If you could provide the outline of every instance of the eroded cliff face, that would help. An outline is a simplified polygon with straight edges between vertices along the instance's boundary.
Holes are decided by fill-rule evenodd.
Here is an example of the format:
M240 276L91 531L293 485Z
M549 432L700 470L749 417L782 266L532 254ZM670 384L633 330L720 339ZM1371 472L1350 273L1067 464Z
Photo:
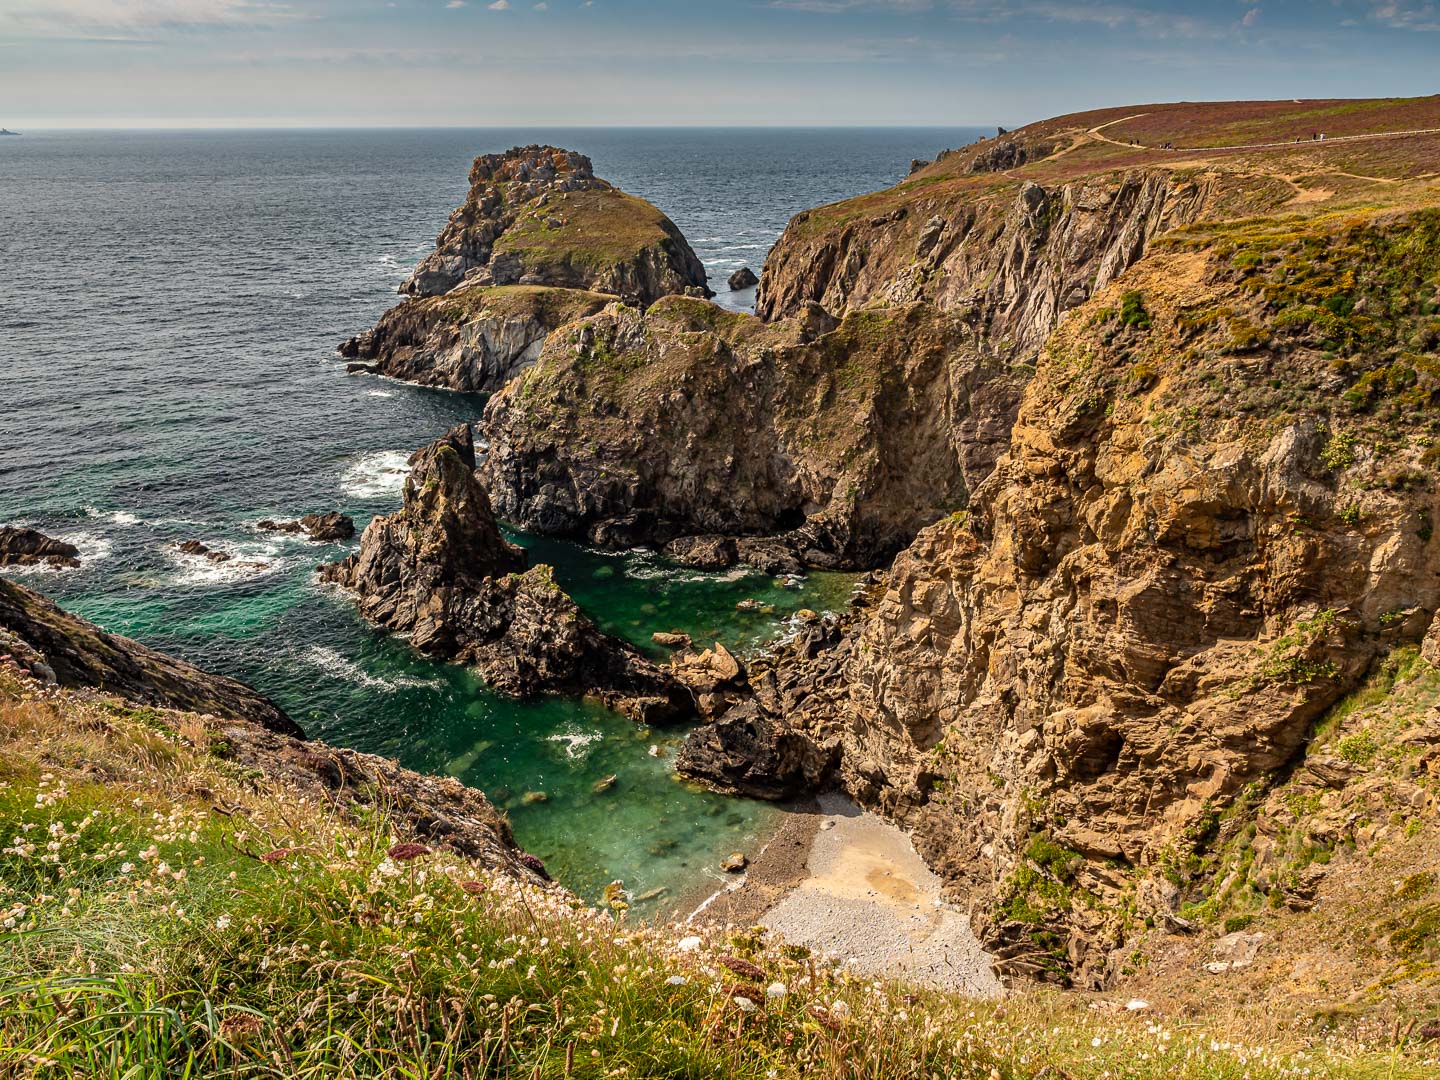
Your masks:
M600 632L554 581L549 566L528 567L525 554L501 536L485 491L476 480L473 439L469 425L461 425L413 456L401 511L374 519L363 534L359 553L322 569L323 577L357 594L362 615L379 624L408 634L416 649L475 667L495 691L517 697L548 693L590 694L644 723L682 720L694 710L690 694L631 645Z
M812 656L790 657L781 682L815 686L802 709L754 699L767 725L744 732L773 757L780 738L793 776L830 768L858 799L907 823L927 860L982 902L979 924L1004 973L1101 983L1117 972L1117 946L1142 918L1172 918L1183 894L1165 883L1165 868L1184 862L1242 791L1274 782L1302 755L1317 721L1388 649L1421 639L1440 604L1440 553L1431 534L1437 511L1428 415L1439 394L1440 217L1433 211L1371 213L1183 230L1062 324L1045 345L1003 459L963 513L925 530L895 562L880 600ZM727 787L758 758L755 747L727 734L733 714L694 737L681 766Z
M643 312L617 305L552 337L534 368L490 401L482 428L491 449L479 470L500 515L526 528L613 545L655 544L720 565L740 559L779 569L790 563L864 568L886 561L924 525L965 505L969 492L989 471L1007 436L1025 374L1013 372L976 345L974 331L960 318L925 305L857 312L838 323L817 309L772 326L694 299L671 297Z
M625 194L595 176L588 157L554 147L532 146L476 158L470 174L471 190L437 239L435 251L423 259L401 289L410 296L440 296L460 285L547 285L594 290L647 302L693 287L708 295L704 268L674 224L647 201Z
M1078 307L1139 259L1154 236L1202 217L1216 197L1217 179L1203 172L1181 177L1169 171L1132 170L1046 186L990 173L949 175L957 164L944 160L887 192L796 215L767 259L758 292L757 313L768 320L784 317L813 301L838 316L861 307L929 302L944 310L961 311L1016 360L1030 360L1064 313Z

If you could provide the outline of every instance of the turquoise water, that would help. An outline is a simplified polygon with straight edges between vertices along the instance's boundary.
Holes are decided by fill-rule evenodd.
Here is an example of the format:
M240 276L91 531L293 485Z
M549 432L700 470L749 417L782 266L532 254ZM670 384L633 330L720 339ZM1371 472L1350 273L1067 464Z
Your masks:
M773 816L770 807L701 792L673 778L674 732L649 732L580 700L513 702L494 698L465 670L429 661L358 619L349 600L316 584L315 567L349 550L255 533L253 522L339 508L364 522L397 507L405 457L455 423L480 416L481 400L345 374L334 344L373 323L463 196L472 157L539 139L592 154L598 174L658 204L685 231L717 286L742 262L757 267L792 213L900 180L911 159L970 142L975 130L815 131L587 131L35 133L0 143L0 207L4 207L5 268L0 275L0 522L30 524L81 546L83 568L21 577L99 624L252 684L282 704L312 735L476 784L510 812L518 838L572 888L591 898L617 878L636 896L668 890L639 909L650 914L718 875L715 864L733 849L748 850ZM647 646L652 631L679 629L745 650L782 631L785 612L844 604L847 579L814 574L794 593L760 576L697 574L645 553L608 554L520 537L598 623ZM193 538L237 555L221 567L175 554L173 544ZM752 597L777 605L774 615L739 615L735 602ZM750 292L718 297L733 308L753 302ZM591 790L613 773L613 790Z
M354 544L315 545L290 537L257 533L246 524L266 515L254 508L224 523L158 519L91 506L78 528L56 530L81 544L89 565L79 571L28 571L14 576L61 599L65 606L101 624L215 668L237 672L281 702L313 737L397 758L414 769L457 777L485 791L510 817L520 844L543 859L553 874L581 895L596 899L611 880L623 880L645 914L669 914L673 904L723 877L715 864L732 850L751 850L775 814L764 804L718 796L674 776L672 762L684 730L642 728L590 701L555 698L519 702L492 695L468 669L430 660L360 619L346 595L316 582L317 565L342 557ZM786 631L785 619L799 609L843 607L852 584L849 575L813 574L796 590L753 572L706 574L677 566L648 551L613 553L510 533L536 560L552 564L561 583L602 626L664 657L649 639L655 630L678 630L746 652ZM172 545L194 535L254 566L214 565L178 554ZM363 516L398 504L398 490L346 502L342 472L340 505ZM775 607L770 614L744 614L735 605L750 597ZM615 784L594 790L611 775Z

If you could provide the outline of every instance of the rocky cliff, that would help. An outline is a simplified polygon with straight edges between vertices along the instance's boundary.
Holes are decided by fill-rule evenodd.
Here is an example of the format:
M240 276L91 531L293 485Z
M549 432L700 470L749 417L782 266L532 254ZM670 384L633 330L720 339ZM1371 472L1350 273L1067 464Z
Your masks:
M484 285L536 284L591 289L648 303L664 295L692 288L708 293L703 267L675 225L647 201L625 194L594 175L589 158L551 146L531 146L476 158L470 173L470 191L437 239L435 251L421 261L401 289L411 296L438 296L461 284Z
M857 312L838 322L818 309L773 325L695 299L671 297L643 312L617 305L552 337L534 368L490 401L482 428L491 449L480 471L501 515L525 527L608 545L667 544L682 558L699 553L710 566L741 560L776 569L809 564L864 568L889 559L923 526L965 505L970 490L988 473L1006 436L1024 378L977 346L973 330L960 318L925 305Z
M1017 179L1003 173L971 172L964 155L950 155L886 192L796 215L767 259L758 292L757 313L768 321L785 317L814 302L837 316L859 308L929 302L945 310L961 311L992 340L1018 358L1031 358L1064 313L1078 307L1138 260L1155 235L1208 216L1220 200L1224 186L1215 174L1199 171L1185 176L1161 169L1122 169L1074 179Z
M303 737L301 730L278 706L242 683L209 673L122 636L108 634L89 622L65 612L42 595L0 577L0 653L8 654L11 662L44 683L72 688L89 687L142 704L212 714L226 719L243 720L284 736Z
M1108 223L1097 247L999 266L1023 287L977 298L988 338L1028 352L1027 340L1044 337L1005 455L961 512L923 531L895 562L874 604L798 652L788 649L766 667L766 689L690 738L680 768L730 790L786 795L829 775L864 803L906 822L927 859L980 904L978 922L1004 973L1099 985L1122 974L1121 943L1150 924L1182 925L1181 905L1205 902L1216 880L1176 871L1204 858L1218 819L1257 791L1282 790L1324 718L1388 652L1419 642L1440 606L1430 411L1440 390L1440 216L1419 164L1435 147L1419 143L1371 165L1400 175L1341 198L1343 179L1289 171L1294 208L1282 218L1223 220L1223 208L1271 191L1276 175L1310 158L1226 161L1214 181L1122 180L1145 211L1128 242ZM895 285L870 259L802 294L843 310ZM1059 267L1085 264L1089 285L1068 316L1055 320ZM965 260L963 240L934 297L944 303ZM1174 229L1179 207L1210 222ZM1291 883L1270 882L1277 905ZM1095 135L1096 153L1121 154ZM766 295L782 306L779 278Z
M241 820L262 835L274 807L367 826L382 812L405 841L449 849L525 882L547 880L542 863L516 847L509 824L480 793L451 778L421 776L386 759L305 740L299 728L275 705L242 683L209 673L123 637L107 634L34 592L0 579L0 699L7 766L32 758L35 769L21 768L19 775L44 774L42 785L59 773L58 789L107 789L150 797L160 793L195 800L219 820ZM273 851L243 852L271 863L300 854L299 847Z
M549 335L560 326L600 311L613 297L588 291L532 286L461 286L444 295L405 302L387 312L375 326L340 345L341 355L362 365L365 370L410 382L470 393L493 392L512 379L537 359Z
M528 567L523 551L503 540L485 491L476 479L473 439L469 425L461 425L413 456L401 511L374 519L364 532L358 553L322 569L323 577L357 594L361 612L374 623L408 634L416 649L474 666L496 692L517 696L550 693L592 694L643 723L661 723L688 717L694 708L688 692L649 661L633 646L600 632L553 580L549 566Z
M655 207L595 177L588 157L552 147L532 146L477 158L470 173L471 190L436 241L436 249L419 263L400 290L416 299L388 311L376 327L341 344L340 353L370 371L420 383L471 392L494 390L535 359L547 335L564 323L599 310L608 296L644 306L672 292L710 296L704 268L676 226Z

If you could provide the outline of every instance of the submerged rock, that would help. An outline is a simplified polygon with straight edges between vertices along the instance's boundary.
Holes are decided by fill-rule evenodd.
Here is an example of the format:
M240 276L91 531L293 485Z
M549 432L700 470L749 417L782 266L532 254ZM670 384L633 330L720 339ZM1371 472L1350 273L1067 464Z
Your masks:
M321 569L322 577L357 594L361 613L378 624L408 634L416 649L475 667L494 691L515 697L549 693L592 694L638 721L655 724L682 719L694 710L688 691L649 661L634 646L601 632L556 584L549 566L526 567L525 554L502 537L485 491L476 478L473 438L469 425L460 425L412 457L401 511L372 520L355 555Z
M33 529L13 526L0 526L0 566L11 565L44 565L73 568L80 565L78 548L69 543L51 538Z
M184 554L201 557L213 563L219 564L231 561L233 556L228 553L213 549L197 539L191 539L175 544L176 549Z
M356 531L353 519L347 515L332 511L325 513L310 513L296 521L279 522L267 519L258 522L256 527L261 530L294 534L305 533L313 540L319 542L346 540L352 538Z

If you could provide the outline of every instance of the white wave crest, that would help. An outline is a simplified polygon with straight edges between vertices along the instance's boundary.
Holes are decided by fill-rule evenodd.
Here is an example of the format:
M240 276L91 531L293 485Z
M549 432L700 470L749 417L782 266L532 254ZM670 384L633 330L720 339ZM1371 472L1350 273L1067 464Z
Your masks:
M113 525L121 527L132 527L142 524L142 519L136 514L124 510L108 511L86 506L84 510L88 518L103 520Z
M221 549L232 558L222 562L214 562L201 555L195 555L180 551L173 545L167 545L165 553L178 569L172 583L179 585L203 587L230 583L272 574L285 568L287 561L276 557L284 540L268 540L261 542L227 544Z
M403 488L404 481L409 472L409 453L391 450L377 452L365 455L355 461L346 469L341 478L341 490L348 496L359 499L374 499L389 495L398 495Z
M565 731L547 737L547 741L564 744L567 758L579 759L587 756L589 746L603 737L600 732L593 732Z
M418 688L442 688L444 684L440 679L424 679L413 676L397 675L386 677L374 676L329 646L313 645L302 654L304 661L332 676L365 688L393 692L403 689Z

